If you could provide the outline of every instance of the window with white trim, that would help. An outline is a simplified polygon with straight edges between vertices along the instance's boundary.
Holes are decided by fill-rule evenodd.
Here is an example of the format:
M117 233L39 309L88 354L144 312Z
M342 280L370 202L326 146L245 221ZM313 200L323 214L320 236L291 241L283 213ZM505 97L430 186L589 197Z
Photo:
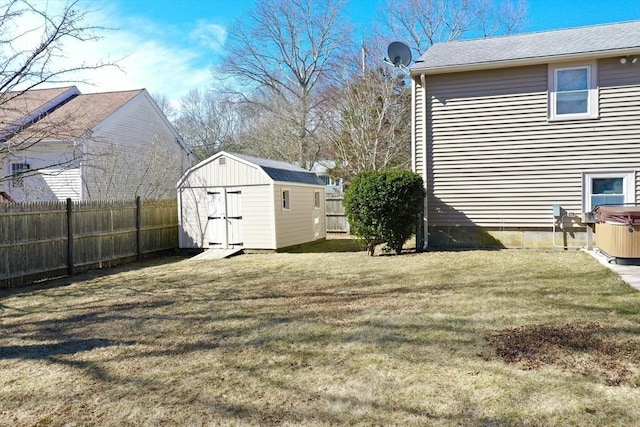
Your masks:
M597 118L598 116L597 81L597 71L596 62L571 66L555 67L549 66L549 83L548 87L549 91L549 117L551 120Z
M290 197L290 190L288 189L283 189L282 192L282 210L290 210L290 202L291 204Z
M635 203L635 172L614 172L612 173L585 173L583 183L584 196L583 201L584 212L592 212L595 207L599 205L615 205L629 203Z
M24 187L24 173L30 170L30 165L24 162L19 163L11 163L12 187Z
M314 190L314 208L316 209L320 209L320 201L321 203L320 191L316 190Z

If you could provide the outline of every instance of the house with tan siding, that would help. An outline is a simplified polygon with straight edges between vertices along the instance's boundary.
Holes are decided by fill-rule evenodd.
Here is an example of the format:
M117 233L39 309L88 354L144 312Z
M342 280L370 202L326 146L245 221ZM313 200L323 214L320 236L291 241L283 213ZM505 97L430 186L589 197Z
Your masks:
M412 92L412 163L414 171L422 175L426 188L422 236L425 247L581 247L589 245L593 208L602 204L634 204L640 200L640 20L604 25L435 44L411 66Z
M63 200L70 197L74 201L127 199L137 196L144 198L175 197L175 182L193 163L193 156L183 143L180 136L145 89L99 93L82 94L75 86L4 93L0 97L0 199L22 202Z

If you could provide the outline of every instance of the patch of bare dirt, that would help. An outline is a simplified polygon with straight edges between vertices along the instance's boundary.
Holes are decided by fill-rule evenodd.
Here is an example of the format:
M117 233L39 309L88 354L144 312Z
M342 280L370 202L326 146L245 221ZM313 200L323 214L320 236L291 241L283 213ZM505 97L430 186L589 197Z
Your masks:
M621 331L614 330L598 323L588 323L584 324L571 323L562 325L548 325L542 324L526 325L515 328L509 328L488 334L486 338L497 354L508 363L521 363L524 369L534 369L544 365L555 365L572 372L602 379L607 385L615 386L627 383L640 384L640 337L629 337ZM628 337L621 339L621 334Z

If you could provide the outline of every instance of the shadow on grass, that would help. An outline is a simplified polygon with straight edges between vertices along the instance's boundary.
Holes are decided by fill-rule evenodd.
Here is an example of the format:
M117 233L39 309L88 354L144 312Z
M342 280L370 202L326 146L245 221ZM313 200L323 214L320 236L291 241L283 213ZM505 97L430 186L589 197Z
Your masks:
M53 344L18 345L10 346L4 346L0 348L0 360L7 359L47 359L54 356L65 355L73 355L80 352L89 351L98 348L102 348L121 344L107 339L93 338L88 339L73 339Z
M173 263L182 261L188 257L186 254L178 254L174 255L168 255L130 263L118 265L113 267L99 268L89 270L75 275L56 278L41 281L18 287L4 288L0 288L0 298L31 293L35 291L64 287L76 283L109 276L131 271ZM4 306L0 301L0 312Z
M358 240L351 238L336 238L334 239L330 239L322 240L303 245L283 249L278 251L284 253L328 253L351 252L361 252L365 249L359 244Z

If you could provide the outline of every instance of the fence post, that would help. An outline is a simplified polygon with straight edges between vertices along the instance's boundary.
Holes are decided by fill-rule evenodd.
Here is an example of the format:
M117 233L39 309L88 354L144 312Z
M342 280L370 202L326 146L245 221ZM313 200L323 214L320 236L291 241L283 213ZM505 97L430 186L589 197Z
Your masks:
M141 243L141 197L136 195L136 258L139 262L141 259L142 252Z
M74 245L73 240L73 203L71 198L66 198L67 224L67 272L70 277L74 274L74 256L73 249Z

